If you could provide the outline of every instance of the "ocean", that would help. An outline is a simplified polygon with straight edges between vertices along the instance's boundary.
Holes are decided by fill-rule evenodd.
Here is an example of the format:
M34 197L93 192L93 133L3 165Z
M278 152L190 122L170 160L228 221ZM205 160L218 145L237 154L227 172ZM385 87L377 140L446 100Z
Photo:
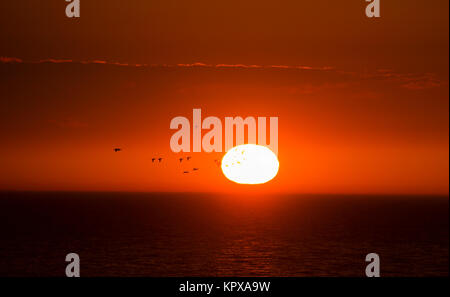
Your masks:
M112 193L58 192L1 192L0 199L0 276L65 276L65 258L68 253L76 253L80 256L81 276L205 276L308 276L365 276L366 255L373 252L379 254L381 276L449 276L449 196L309 195L263 195L247 196L235 194L222 195L216 194Z

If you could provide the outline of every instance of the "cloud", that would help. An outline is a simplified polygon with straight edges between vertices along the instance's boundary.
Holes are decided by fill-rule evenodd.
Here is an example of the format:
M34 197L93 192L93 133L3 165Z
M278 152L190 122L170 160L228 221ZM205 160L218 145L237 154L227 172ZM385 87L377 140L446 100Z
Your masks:
M403 88L414 90L420 90L439 87L447 83L439 78L435 73L402 73L396 72L391 69L378 69L377 71L369 73L361 73L348 71L338 70L330 66L316 67L301 65L268 65L246 64L209 64L201 62L172 64L149 64L127 63L102 60L89 60L77 61L70 59L46 59L27 61L14 57L0 57L0 63L25 63L32 64L51 63L58 64L62 63L85 64L111 65L125 67L143 67L166 68L187 68L236 69L266 69L289 70L318 71L333 71L338 74L355 76L367 79L371 79L384 80L397 83Z
M325 71L334 70L334 68L329 66L323 67L300 66L296 65L267 65L245 64L209 64L201 62L189 63L181 63L172 65L170 64L138 64L130 63L114 62L103 60L89 60L77 61L69 59L55 59L51 58L38 60L28 61L12 57L0 57L0 63L26 63L31 64L52 63L57 64L64 63L95 64L112 65L128 67L153 67L172 68L176 67L183 68L195 67L212 68L225 68L248 69L281 69L314 70L321 70Z
M33 63L57 63L55 64L62 63L72 63L73 61L74 60L56 59L42 59L44 60L40 60L35 62L30 62Z
M306 66L284 65L267 65L245 64L209 64L198 62L194 63L184 64L178 64L175 66L182 67L194 67L217 68L226 68L249 69L287 69L308 70L333 70L333 67L314 67Z
M21 63L24 62L20 59L12 57L0 57L0 63Z
M413 73L397 73L389 69L379 69L376 73L371 75L372 78L380 78L399 83L401 87L412 90L420 90L438 87L443 86L444 82L438 78L436 74L432 73L425 73L421 74Z

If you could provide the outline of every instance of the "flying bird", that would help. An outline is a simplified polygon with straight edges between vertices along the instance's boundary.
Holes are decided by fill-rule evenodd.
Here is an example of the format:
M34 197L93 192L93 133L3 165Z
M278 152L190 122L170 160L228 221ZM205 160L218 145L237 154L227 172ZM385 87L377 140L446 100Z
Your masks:
M199 170L199 168L193 168L193 171L195 171Z
M114 152L120 152L121 150L121 148L114 148L114 150L113 148Z
M164 159L160 157L161 158L158 158L159 163L160 162Z
M189 155L187 158L188 162L191 158Z
M189 171L185 171L182 173L187 174L189 173Z
M183 161L183 158L181 158L179 159L180 163Z
M152 158L152 164L156 159L157 158Z

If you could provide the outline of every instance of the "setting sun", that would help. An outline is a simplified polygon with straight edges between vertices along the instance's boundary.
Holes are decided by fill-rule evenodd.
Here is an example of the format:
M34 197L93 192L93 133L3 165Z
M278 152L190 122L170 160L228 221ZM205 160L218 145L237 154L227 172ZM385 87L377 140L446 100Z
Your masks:
M241 184L260 184L265 183L273 179L277 175L279 167L279 163L275 154L268 148L264 146L252 144L247 144L245 145L240 145L233 148L226 153L222 160L222 170L225 176L232 181Z

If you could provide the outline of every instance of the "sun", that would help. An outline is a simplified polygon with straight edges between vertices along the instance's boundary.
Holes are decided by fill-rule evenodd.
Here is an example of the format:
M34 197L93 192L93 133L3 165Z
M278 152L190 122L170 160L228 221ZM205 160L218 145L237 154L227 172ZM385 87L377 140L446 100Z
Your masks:
M268 148L264 146L252 144L244 144L232 148L223 156L221 168L224 174L231 181L241 184L263 184L273 179L277 175L279 168L279 162L276 155Z

